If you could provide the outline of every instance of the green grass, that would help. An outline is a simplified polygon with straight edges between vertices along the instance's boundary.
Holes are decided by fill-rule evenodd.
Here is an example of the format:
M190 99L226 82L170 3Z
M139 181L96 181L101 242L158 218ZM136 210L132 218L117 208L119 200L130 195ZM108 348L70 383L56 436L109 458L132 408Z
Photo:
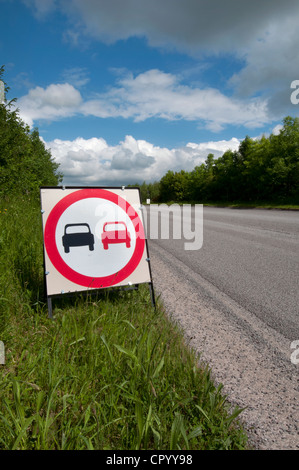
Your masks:
M291 204L274 203L262 202L253 203L235 202L222 202L220 203L205 203L202 205L207 206L223 207L236 208L241 208L248 209L252 208L263 209L268 209L291 210L299 210L299 205Z
M37 450L68 450L99 449L120 450L148 449L163 450L186 449L247 449L247 437L238 420L241 410L231 408L220 386L216 387L211 378L211 372L187 345L179 328L170 322L159 301L156 310L152 307L148 287L141 285L137 291L102 291L96 296L61 298L53 301L54 320L49 319L43 296L43 267L41 217L38 203L26 199L0 203L0 340L5 344L5 364L0 366L0 449Z

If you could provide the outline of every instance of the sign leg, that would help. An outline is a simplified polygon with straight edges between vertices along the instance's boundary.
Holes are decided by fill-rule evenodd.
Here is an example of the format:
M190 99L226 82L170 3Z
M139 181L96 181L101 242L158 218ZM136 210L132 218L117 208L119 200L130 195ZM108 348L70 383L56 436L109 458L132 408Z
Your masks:
M48 318L49 318L53 319L52 306L52 299L49 297L47 297L48 313Z
M151 281L149 284L150 293L152 305L156 310L156 304L154 291L153 284Z

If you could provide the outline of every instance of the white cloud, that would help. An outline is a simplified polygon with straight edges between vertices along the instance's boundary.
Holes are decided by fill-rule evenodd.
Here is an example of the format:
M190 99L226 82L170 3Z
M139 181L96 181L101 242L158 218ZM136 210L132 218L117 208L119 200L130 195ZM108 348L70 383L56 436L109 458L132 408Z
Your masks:
M157 181L169 170L178 171L182 169L190 171L197 165L203 163L209 153L213 153L217 159L228 149L237 150L240 142L235 137L229 141L220 141L201 143L189 143L184 147L171 149L158 147L144 140L137 140L131 136L126 136L125 140L114 146L109 146L105 140L101 138L84 139L78 138L72 141L65 141L57 139L51 142L45 142L46 147L50 149L53 157L60 165L60 169L64 175L64 184L69 185L121 185L146 181L148 182Z
M286 114L291 113L290 90L291 81L298 77L299 50L298 47L299 36L298 31L298 21L299 13L297 9L297 15L294 11L294 16L283 18L278 22L272 23L260 38L252 43L251 47L246 54L246 66L237 74L230 78L230 84L235 87L239 96L246 97L252 96L258 92L269 98L268 103L269 112L274 116L280 117L282 113Z
M108 43L134 36L146 37L152 46L174 47L192 53L207 51L211 52L244 50L274 22L278 23L286 17L295 16L298 11L298 0L262 0L253 0L249 2L240 2L240 0L187 0L183 2L179 0L125 0L61 0L58 5L67 14L78 31L78 21L81 21L81 32Z
M86 85L89 81L88 72L86 68L82 67L72 67L74 68L69 68L65 70L64 70L63 74L64 82L68 83L74 86L79 88Z
M277 125L273 128L272 133L274 135L279 135L280 131L283 129L283 125L279 124Z
M208 129L218 131L228 124L241 125L248 127L258 127L268 121L267 110L267 102L261 99L252 99L244 100L228 97L215 88L202 88L188 86L181 84L177 76L158 70L150 70L135 77L131 74L119 80L117 87L113 87L106 93L89 102L85 102L81 109L83 113L104 116L132 118L137 122L153 117L169 120L185 120L205 122Z
M267 102L256 98L244 100L228 97L216 89L210 88L201 88L182 85L177 76L158 70L150 70L134 77L131 73L121 77L116 85L104 93L96 94L94 99L83 101L80 92L71 84L52 84L45 89L37 87L20 99L19 104L21 118L31 125L35 119L55 120L77 114L107 118L121 117L139 122L153 117L168 120L182 120L197 121L205 124L208 129L217 132L227 125L241 125L251 128L259 127L269 121L267 110Z
M74 115L81 103L82 99L79 91L75 89L72 85L67 83L63 84L51 84L46 89L39 87L30 90L28 94L22 97L18 102L19 113L22 120L32 126L35 120L42 119L53 120Z
M158 47L167 50L178 50L196 57L226 54L245 60L244 69L230 80L231 86L243 97L264 95L269 101L269 108L275 120L295 110L289 104L289 86L291 81L298 78L298 53L299 31L298 27L299 7L299 0L254 0L247 2L236 0L163 0L110 0L23 0L26 4L31 6L38 16L43 17L57 7L68 19L65 32L69 41L73 41L75 46L79 47L89 38L99 40L108 44L134 37L146 38L150 46ZM218 123L215 128L220 128L222 123ZM104 105L104 115L107 110Z
M56 6L56 0L22 0L24 4L32 9L35 15L38 19L42 19L44 18L50 13L55 10Z

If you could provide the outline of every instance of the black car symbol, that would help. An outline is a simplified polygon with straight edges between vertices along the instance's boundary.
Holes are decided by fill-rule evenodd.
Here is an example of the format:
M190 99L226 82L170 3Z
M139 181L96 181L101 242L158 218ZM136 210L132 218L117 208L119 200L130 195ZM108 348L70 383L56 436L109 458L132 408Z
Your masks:
M88 245L90 251L94 251L94 236L91 232L89 225L86 223L75 223L73 224L69 224L65 225L64 234L62 238L62 245L63 243L65 253L69 253L70 247L79 246L83 246ZM86 227L87 230L78 231L74 232L71 230L67 230L71 227Z

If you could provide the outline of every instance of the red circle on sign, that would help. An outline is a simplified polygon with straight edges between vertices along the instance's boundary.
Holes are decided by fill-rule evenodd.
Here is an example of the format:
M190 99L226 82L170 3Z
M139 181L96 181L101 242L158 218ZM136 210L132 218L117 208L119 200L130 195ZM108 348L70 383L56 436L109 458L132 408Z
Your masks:
M49 215L45 226L44 237L45 248L52 263L59 273L73 283L90 288L102 288L112 286L124 280L132 274L139 264L143 254L145 245L145 238L142 223L137 213L131 205L124 199L116 194L104 189L90 188L76 191L66 196L57 203L52 210ZM89 198L98 198L107 200L121 207L126 213L132 221L135 231L138 229L135 248L132 257L124 267L115 273L107 276L99 277L86 276L75 271L63 260L57 248L55 235L58 222L64 211L75 202Z

